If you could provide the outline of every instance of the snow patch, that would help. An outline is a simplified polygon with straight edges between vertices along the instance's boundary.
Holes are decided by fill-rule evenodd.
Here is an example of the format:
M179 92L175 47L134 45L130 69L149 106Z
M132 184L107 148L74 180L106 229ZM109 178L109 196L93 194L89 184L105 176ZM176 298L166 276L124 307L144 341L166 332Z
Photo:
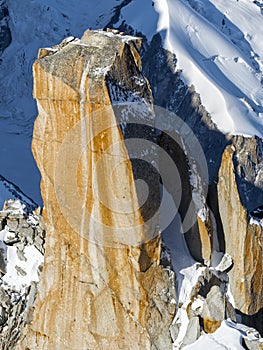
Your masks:
M239 331L228 326L227 322L223 321L220 327L214 333L210 334L203 334L197 341L190 345L184 347L184 349L191 350L191 349L196 350L203 350L204 348L216 350L243 350L242 341L242 337Z
M262 227L263 229L263 220L259 218L254 217L250 217L249 222L250 225L257 225Z
M101 75L105 76L107 74L111 67L109 66L105 67L101 68L103 67L98 67L94 69L93 73L96 75Z
M2 278L3 281L2 288L9 289L22 293L24 293L26 288L30 285L32 281L39 282L38 268L43 262L43 255L32 245L25 247L24 251L25 261L20 260L17 254L17 247L13 246L8 246L6 254L7 261L6 270L6 274Z
M203 333L197 341L190 345L185 346L184 349L191 350L203 350L204 348L216 350L243 350L242 341L243 338L253 341L257 341L259 343L263 343L263 340L255 329L246 326L242 324L236 323L229 319L227 319L221 323L221 325L215 332L211 334L207 334Z

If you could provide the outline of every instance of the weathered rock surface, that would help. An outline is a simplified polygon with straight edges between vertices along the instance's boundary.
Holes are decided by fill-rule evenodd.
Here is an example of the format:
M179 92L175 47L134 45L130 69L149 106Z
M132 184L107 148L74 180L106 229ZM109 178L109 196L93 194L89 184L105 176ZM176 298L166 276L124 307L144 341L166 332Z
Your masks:
M236 319L234 307L230 303L227 296L227 291L228 279L227 272L222 272L213 267L206 267L197 262L196 264L182 271L186 277L181 289L184 290L188 290L187 298L178 303L178 309L171 328L171 333L174 340L175 348L181 348L192 343L197 339L203 331L207 333L212 333L219 328L223 320L227 318L232 319L235 323ZM189 288L189 283L190 282L191 288Z
M190 318L186 332L186 334L183 340L183 344L186 345L188 345L194 343L200 336L200 326L199 317L195 316L191 318Z
M237 157L239 157L239 148L235 143L231 146L228 146L223 154L221 167L219 172L218 191L218 203L224 232L225 242L225 250L233 258L233 267L229 273L231 291L233 295L237 309L243 313L252 315L257 313L263 306L263 301L262 297L263 293L263 228L259 221L251 221L249 213L245 206L241 203L240 192L242 188L238 189L238 184ZM252 158L252 151L250 153Z
M43 213L47 234L45 262L33 320L17 349L107 349L170 349L172 345L169 329L176 309L173 273L160 265L160 238L154 225L142 226L148 210L141 211L134 181L135 165L130 161L121 130L116 124L116 117L111 106L112 102L143 101L147 120L153 120L151 91L146 80L140 71L139 39L109 32L87 31L81 39L66 43L50 50L40 51L39 59L34 65L35 88L34 93L38 103L39 115L35 124L33 146L35 157L42 175L42 193L45 205ZM113 205L118 199L129 210L124 214L108 210L107 204ZM56 165L58 155L67 162L67 168L58 177ZM67 156L60 151L70 130L75 130L77 135L71 134ZM96 162L103 156L107 157L102 168L96 168ZM110 166L123 159L112 176ZM92 221L90 214L99 219L99 225ZM72 217L64 217L68 206ZM110 148L114 143L119 144L112 153ZM132 232L132 239L126 237L127 232ZM72 174L71 164L77 165ZM63 204L61 194L66 196ZM158 198L158 185L155 193ZM105 200L102 205L99 199ZM87 148L90 140L91 147Z

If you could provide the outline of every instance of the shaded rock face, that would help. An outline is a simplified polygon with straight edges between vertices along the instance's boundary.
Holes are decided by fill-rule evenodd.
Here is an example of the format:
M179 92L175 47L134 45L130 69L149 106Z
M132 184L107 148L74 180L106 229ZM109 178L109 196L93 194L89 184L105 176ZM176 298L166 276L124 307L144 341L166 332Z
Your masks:
M16 349L87 349L126 349L170 349L172 345L169 328L175 312L174 276L170 269L160 266L160 237L154 223L144 226L144 219L147 215L147 206L141 211L134 179L136 174L136 163L132 163L124 143L124 133L131 133L121 116L116 115L111 103L130 101L143 101L144 109L135 117L154 122L151 93L147 81L140 71L139 39L110 32L98 31L86 31L81 40L71 40L51 49L39 50L39 60L34 63L35 94L40 112L35 124L33 143L34 154L42 176L41 189L45 205L43 215L47 231L46 253L43 273L32 324L26 329L24 338ZM126 207L127 213L109 210L108 206L119 201ZM102 155L105 159L102 168L96 167ZM159 196L158 182L155 197ZM131 239L124 236L132 232ZM153 151L152 161L157 157ZM116 126L118 117L121 124ZM76 166L72 173L72 164Z
M218 328L225 317L225 298L223 293L218 286L214 285L209 292L203 306L202 316L204 324L204 329L206 333L212 333Z
M9 25L9 14L7 5L5 1L6 0L1 0L0 3L0 54L8 47L12 40L11 33Z
M244 169L242 165L242 156L245 143L251 147L256 151L258 144L248 139L241 142L239 137L236 142L226 148L222 158L222 162L219 173L218 190L218 203L224 231L226 252L230 254L233 259L233 268L229 271L230 284L230 288L234 298L237 309L243 313L251 315L256 314L263 306L262 302L263 286L263 254L262 250L263 246L263 229L261 221L251 220L248 209L241 202L240 194L244 188L238 187L239 177L238 177L240 169ZM252 158L254 152L250 152ZM239 148L243 144L242 149Z
M227 137L220 132L212 121L210 115L202 104L200 97L192 85L189 87L182 81L180 73L177 68L177 61L176 56L162 47L162 40L160 35L156 34L150 43L145 43L142 61L144 73L148 78L152 88L155 104L165 108L174 113L188 125L197 138L203 150L207 163L209 178L209 189L207 199L204 195L203 202L207 203L212 212L209 216L213 215L216 223L220 249L224 251L224 243L222 225L218 209L217 198L217 190L216 185L218 172L221 161L221 156L227 144L231 142ZM211 234L211 227L210 218L205 228L202 222L198 219L198 225L194 225L190 231L185 234L186 239L190 253L196 260L201 262L210 260L211 250L214 244L212 237L213 235L208 236L208 230ZM196 169L192 167L184 154L184 160L177 160L180 165L180 171L186 175L182 177L184 193L184 200L181 204L178 210L183 218L185 214L185 207L187 208L192 198L192 189L189 180L191 174L197 177L202 177L201 173L196 173ZM162 141L162 147L171 148L170 144L165 145ZM176 156L178 159L178 153L176 150ZM202 192L201 187L198 191Z
M244 137L240 136L235 136L233 139L233 143L236 149L234 160L234 164L236 173L236 179L241 201L242 203L247 209L250 213L254 209L263 205L263 143L261 139L256 136L249 138Z
M176 56L162 47L162 40L160 35L156 34L153 38L150 44L144 46L145 51L142 58L144 74L147 76L152 87L155 104L163 107L173 112L186 122L198 139L202 147L207 160L207 164L209 169L209 178L211 184L216 177L218 169L220 165L220 157L225 147L229 142L212 121L209 113L202 104L200 97L193 86L188 87L181 78L181 73L178 69Z

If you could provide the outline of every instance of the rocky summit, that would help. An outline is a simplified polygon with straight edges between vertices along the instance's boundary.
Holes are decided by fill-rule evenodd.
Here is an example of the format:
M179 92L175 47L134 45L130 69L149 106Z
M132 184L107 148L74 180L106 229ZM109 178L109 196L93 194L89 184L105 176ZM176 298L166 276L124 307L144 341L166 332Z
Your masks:
M113 29L87 30L81 39L70 36L55 46L40 49L33 67L34 79L34 93L39 113L35 122L32 149L42 177L41 188L44 205L41 217L39 210L33 211L32 203L22 195L20 200L7 200L0 214L0 270L1 274L0 295L0 309L1 349L33 350L56 349L158 349L198 349L205 344L230 348L263 349L262 331L263 259L262 251L263 241L262 196L263 143L259 137L232 136L221 133L202 104L193 86L188 89L176 68L177 62L175 55L162 47L160 35L155 35L151 42L133 35L131 28L123 26L131 35ZM8 182L4 180L4 189L8 188Z
M0 320L0 350L112 349L151 350L200 349L263 350L263 46L263 1L187 0L166 1L92 0L42 1L0 0Z
M174 273L160 264L161 242L158 230L154 223L144 226L147 209L141 212L134 177L134 168L125 145L120 122L112 106L114 98L122 98L122 102L142 102L141 118L154 122L152 97L148 82L141 72L140 50L141 39L109 31L86 31L80 40L72 38L55 47L39 50L39 58L34 64L34 95L37 100L39 113L35 124L33 140L33 151L42 176L41 188L44 201L43 217L47 230L45 261L33 321L26 329L22 340L16 349L79 349L156 348L171 348L172 342L169 331L176 309L175 300ZM110 210L117 200L121 207ZM152 152L152 161L156 158L156 152ZM160 191L157 182L156 197Z

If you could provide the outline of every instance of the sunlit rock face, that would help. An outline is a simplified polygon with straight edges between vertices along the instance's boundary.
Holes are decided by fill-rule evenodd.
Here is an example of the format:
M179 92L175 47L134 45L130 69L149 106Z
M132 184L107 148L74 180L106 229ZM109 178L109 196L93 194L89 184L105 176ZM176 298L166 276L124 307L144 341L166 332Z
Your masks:
M263 244L263 232L262 221L253 218L245 206L242 202L240 194L244 194L244 186L242 187L238 178L240 167L244 167L244 172L252 173L248 171L249 162L242 162L242 148L250 146L255 152L250 152L250 159L259 147L253 139L242 140L247 144L240 149L241 138L237 138L233 145L226 148L222 157L222 161L219 173L218 190L218 201L221 218L224 231L225 243L225 250L233 258L233 267L229 272L230 288L234 298L236 309L245 314L254 315L263 307L262 295L263 291L263 254L262 250ZM252 188L253 181L247 184ZM257 191L260 192L260 187Z
M39 115L35 123L33 142L33 151L42 176L41 190L44 202L43 216L47 232L45 262L33 319L17 349L170 349L172 344L169 330L175 311L174 274L160 265L161 242L157 227L158 217L149 221L149 205L141 208L134 177L144 164L132 162L124 141L124 134L129 132L124 115L117 116L112 104L119 102L139 102L143 105L136 117L154 125L154 118L151 91L147 81L140 71L140 39L111 32L97 31L86 31L81 40L70 38L56 47L40 50L38 59L34 65L34 95L37 100ZM149 182L154 188L152 200L158 202L159 194L158 183L149 177ZM157 161L154 149L149 146L152 152L152 161Z

